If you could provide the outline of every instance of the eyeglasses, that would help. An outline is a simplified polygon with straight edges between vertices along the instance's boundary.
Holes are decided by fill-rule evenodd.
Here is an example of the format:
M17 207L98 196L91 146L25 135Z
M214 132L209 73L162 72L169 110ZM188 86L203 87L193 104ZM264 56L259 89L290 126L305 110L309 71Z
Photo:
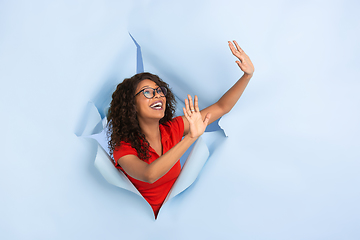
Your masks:
M134 95L136 96L142 92L143 92L144 96L149 99L151 99L155 97L156 93L157 93L162 97L166 96L167 91L166 87L159 87L155 89L148 87L143 89Z

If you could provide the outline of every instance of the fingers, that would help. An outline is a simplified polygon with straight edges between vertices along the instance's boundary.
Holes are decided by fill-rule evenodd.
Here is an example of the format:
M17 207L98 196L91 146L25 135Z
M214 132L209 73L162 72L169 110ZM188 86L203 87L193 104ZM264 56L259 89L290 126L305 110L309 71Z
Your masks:
M230 49L233 55L237 57L240 61L244 61L245 60L244 56L246 56L246 54L243 50L234 39L234 44L230 41L228 41ZM234 47L236 46L236 48ZM235 43L235 46L234 45Z
M244 52L235 40L233 42L235 43L237 50L241 53L243 53Z
M197 96L195 96L195 105L194 107L194 102L191 96L191 95L188 94L189 109L191 113L198 112L199 112L199 110L197 100Z
M204 120L204 124L207 126L209 122L211 117L211 113L207 113Z
M232 53L235 57L239 58L239 57L241 53L238 49L236 49L232 42L229 41L229 46Z
M234 39L233 43L229 41L228 41L230 49L234 56L238 58L239 60L236 61L237 64L244 73L251 74L253 74L254 70L254 67L250 59L240 46L238 44ZM236 49L235 50L234 43L236 47Z
M244 55L246 54L244 53L242 54L240 54L239 59L242 63L246 60Z
M183 108L184 112L186 112L189 117L194 113L197 112L199 113L200 112L198 104L198 99L197 95L195 95L194 100L194 102L191 96L191 95L188 94L188 98L186 99L185 100L185 108Z
M188 118L189 117L191 116L191 112L189 104L189 100L187 99L185 99L185 110L187 114Z
M189 102L190 111L193 112L195 111L192 97L190 97L192 96L188 94L188 98Z
M238 58L240 60L235 61L240 67L240 63L242 66L244 64L246 60L245 61L245 57L240 55Z
M197 95L195 95L194 106L195 104L194 109L197 113L198 112L200 111L198 105L198 99Z
M246 62L246 58L242 55L241 55L237 58L241 61L237 61L235 62L239 62L243 64Z
M236 62L240 68L241 70L245 72L246 66L247 66L245 62L243 61L236 61Z
M229 47L233 55L235 55L236 54L236 50L233 44L231 43L233 42L228 41L229 45Z
M191 119L190 118L190 117L186 109L184 107L183 109L184 115L187 120Z
M192 114L196 111L199 112L199 111L194 109L194 106L192 98L188 93L188 97L189 98L185 99L185 108L183 108L184 114L185 117L187 118L191 118ZM197 96L195 96L196 105L195 106L199 105L197 103ZM198 110L198 107L197 108Z

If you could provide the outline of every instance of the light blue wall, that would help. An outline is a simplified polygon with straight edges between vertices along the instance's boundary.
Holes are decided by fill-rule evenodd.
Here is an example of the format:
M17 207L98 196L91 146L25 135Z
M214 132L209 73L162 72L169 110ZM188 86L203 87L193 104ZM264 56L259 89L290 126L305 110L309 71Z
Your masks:
M359 3L355 1L189 1L108 1L0 1L0 105L1 109L0 212L0 239L275 239L347 239L360 239L359 178L360 140L359 54L360 30ZM160 75L183 99L187 93L198 95L203 108L217 100L242 74L228 48L226 41L236 39L252 59L256 70L253 78L237 105L219 122L229 137L213 152L195 184L165 205L161 211L158 220L154 221L145 202L136 195L108 184L93 165L96 152L96 143L77 138L74 133L85 122L87 101L93 101L99 109L106 106L117 82L136 73L136 48L127 32L132 34L143 49L144 70Z

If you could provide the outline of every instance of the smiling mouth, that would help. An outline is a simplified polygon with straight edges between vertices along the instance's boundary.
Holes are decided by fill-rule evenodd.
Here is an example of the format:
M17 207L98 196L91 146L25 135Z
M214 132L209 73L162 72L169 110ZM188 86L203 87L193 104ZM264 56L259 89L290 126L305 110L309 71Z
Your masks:
M163 103L161 102L156 102L150 106L151 108L157 110L161 110L163 105Z

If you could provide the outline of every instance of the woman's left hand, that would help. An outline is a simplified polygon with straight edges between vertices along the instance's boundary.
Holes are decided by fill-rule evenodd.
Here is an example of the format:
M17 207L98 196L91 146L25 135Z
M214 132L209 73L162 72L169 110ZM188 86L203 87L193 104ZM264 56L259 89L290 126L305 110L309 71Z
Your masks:
M233 55L239 59L239 61L236 61L236 62L240 68L244 73L252 76L254 71L254 67L253 64L247 54L243 51L235 40L233 41L235 45L235 46L233 44L230 40L229 43L228 41L230 49ZM236 49L235 47L236 46Z
M211 115L210 113L206 114L205 118L203 121L201 113L198 106L198 98L196 95L193 104L192 98L189 94L187 99L185 99L185 108L183 108L185 118L186 118L189 124L189 133L188 133L191 138L196 138L203 134L209 122Z

